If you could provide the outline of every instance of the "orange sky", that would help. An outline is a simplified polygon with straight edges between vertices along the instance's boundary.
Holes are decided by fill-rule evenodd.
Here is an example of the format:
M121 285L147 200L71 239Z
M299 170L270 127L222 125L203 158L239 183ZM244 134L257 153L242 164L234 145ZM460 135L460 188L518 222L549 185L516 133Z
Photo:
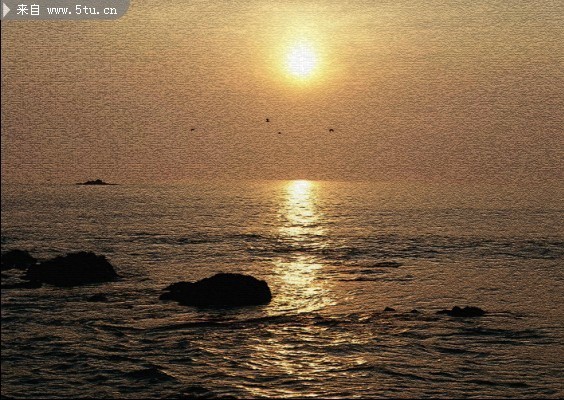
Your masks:
M564 86L564 5L557 1L351 1L292 1L281 4L270 1L185 2L178 0L155 2L133 0L127 15L118 21L40 22L2 22L2 181L7 182L72 182L96 178L117 182L151 182L208 179L285 179L549 182L562 178ZM287 68L288 53L299 43L307 43L316 56L315 72L306 79L295 79Z

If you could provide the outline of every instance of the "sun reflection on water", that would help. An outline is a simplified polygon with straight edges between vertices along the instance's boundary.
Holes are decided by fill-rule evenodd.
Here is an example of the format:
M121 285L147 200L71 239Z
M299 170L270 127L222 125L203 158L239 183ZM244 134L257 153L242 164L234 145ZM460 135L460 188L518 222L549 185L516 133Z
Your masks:
M331 280L325 279L323 249L328 246L328 236L327 221L322 211L320 196L321 189L316 182L300 180L285 183L281 190L279 210L278 244L281 249L280 255L273 259L274 272L278 279L276 292L270 308L274 314L292 316L299 322L293 326L272 325L265 328L270 333L256 342L253 355L263 370L270 374L302 382L312 382L330 371L344 371L352 365L359 365L362 361L356 355L352 357L332 354L331 346L340 346L353 340L346 331L341 335L335 336L322 324L310 323L306 322L322 320L324 314L333 314L326 309L335 304L332 295ZM298 397L303 394L298 386L288 386L280 389L279 396L284 397ZM267 393L259 388L252 388L252 395L262 397ZM308 346L300 345L307 342Z
M285 190L285 204L281 207L283 224L280 228L280 233L285 237L299 242L305 236L324 235L324 230L320 224L322 217L316 207L317 186L314 182L305 180L297 180L286 183Z
M285 254L273 260L275 267L275 272L280 278L282 286L279 300L284 308L296 309L302 311L313 311L331 303L327 295L328 291L324 285L320 275L323 269L323 263L318 254L326 245L326 230L323 225L323 216L318 207L318 183L305 180L294 180L286 183L283 188L282 202L280 208L279 240L284 248L288 250Z
M279 256L273 259L274 273L278 279L275 295L269 309L273 314L288 316L293 314L296 320L314 318L326 307L334 304L330 295L331 291L328 280L323 279L324 263L321 252L327 245L327 232L324 216L319 206L319 183L305 180L288 181L282 186L279 206L278 245L281 249ZM283 327L276 325L266 328L271 334L256 343L253 354L265 371L280 376L287 376L300 381L313 381L316 377L330 369L341 368L342 360L330 355L296 345L295 338L299 337L303 342L313 343L325 334L326 327L314 324ZM302 394L297 387L281 388L280 396L285 397L294 397ZM265 396L265 392L259 388L253 388L252 394L259 397Z

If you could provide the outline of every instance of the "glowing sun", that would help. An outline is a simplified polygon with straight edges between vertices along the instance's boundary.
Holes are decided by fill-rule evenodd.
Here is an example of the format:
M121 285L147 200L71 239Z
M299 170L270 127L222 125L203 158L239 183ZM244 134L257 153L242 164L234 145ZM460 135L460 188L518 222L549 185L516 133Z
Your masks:
M318 59L316 53L312 47L306 44L298 44L291 48L287 54L286 65L290 74L297 78L306 78L313 74L318 64Z

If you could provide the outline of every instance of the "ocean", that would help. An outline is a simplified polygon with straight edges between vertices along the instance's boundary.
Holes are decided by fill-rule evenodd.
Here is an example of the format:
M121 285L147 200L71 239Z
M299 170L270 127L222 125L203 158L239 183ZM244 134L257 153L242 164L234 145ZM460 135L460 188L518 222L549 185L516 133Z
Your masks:
M2 249L24 249L41 259L84 249L107 257L122 278L115 282L70 288L3 289L1 301L1 394L13 398L48 398L309 397L477 397L564 398L564 242L562 192L557 188L474 184L278 181L209 182L180 184L96 186L3 184L2 190ZM197 280L221 272L245 273L267 281L274 296L269 305L228 309L201 309L158 300L163 288L173 282ZM488 314L478 318L455 318L435 313L456 305L482 307ZM94 293L108 296L105 302L87 302ZM10 282L13 272L5 271L1 281Z

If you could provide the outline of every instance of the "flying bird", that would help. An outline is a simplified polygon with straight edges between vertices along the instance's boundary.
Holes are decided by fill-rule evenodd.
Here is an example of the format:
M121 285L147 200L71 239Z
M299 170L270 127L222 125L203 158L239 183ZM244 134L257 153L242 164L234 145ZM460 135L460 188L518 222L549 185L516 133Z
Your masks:
M270 119L268 118L266 118L266 122L269 123L270 121Z
M196 130L196 128L191 128L190 131L192 132Z
M329 132L334 132L334 130L335 129L331 128L330 127Z

